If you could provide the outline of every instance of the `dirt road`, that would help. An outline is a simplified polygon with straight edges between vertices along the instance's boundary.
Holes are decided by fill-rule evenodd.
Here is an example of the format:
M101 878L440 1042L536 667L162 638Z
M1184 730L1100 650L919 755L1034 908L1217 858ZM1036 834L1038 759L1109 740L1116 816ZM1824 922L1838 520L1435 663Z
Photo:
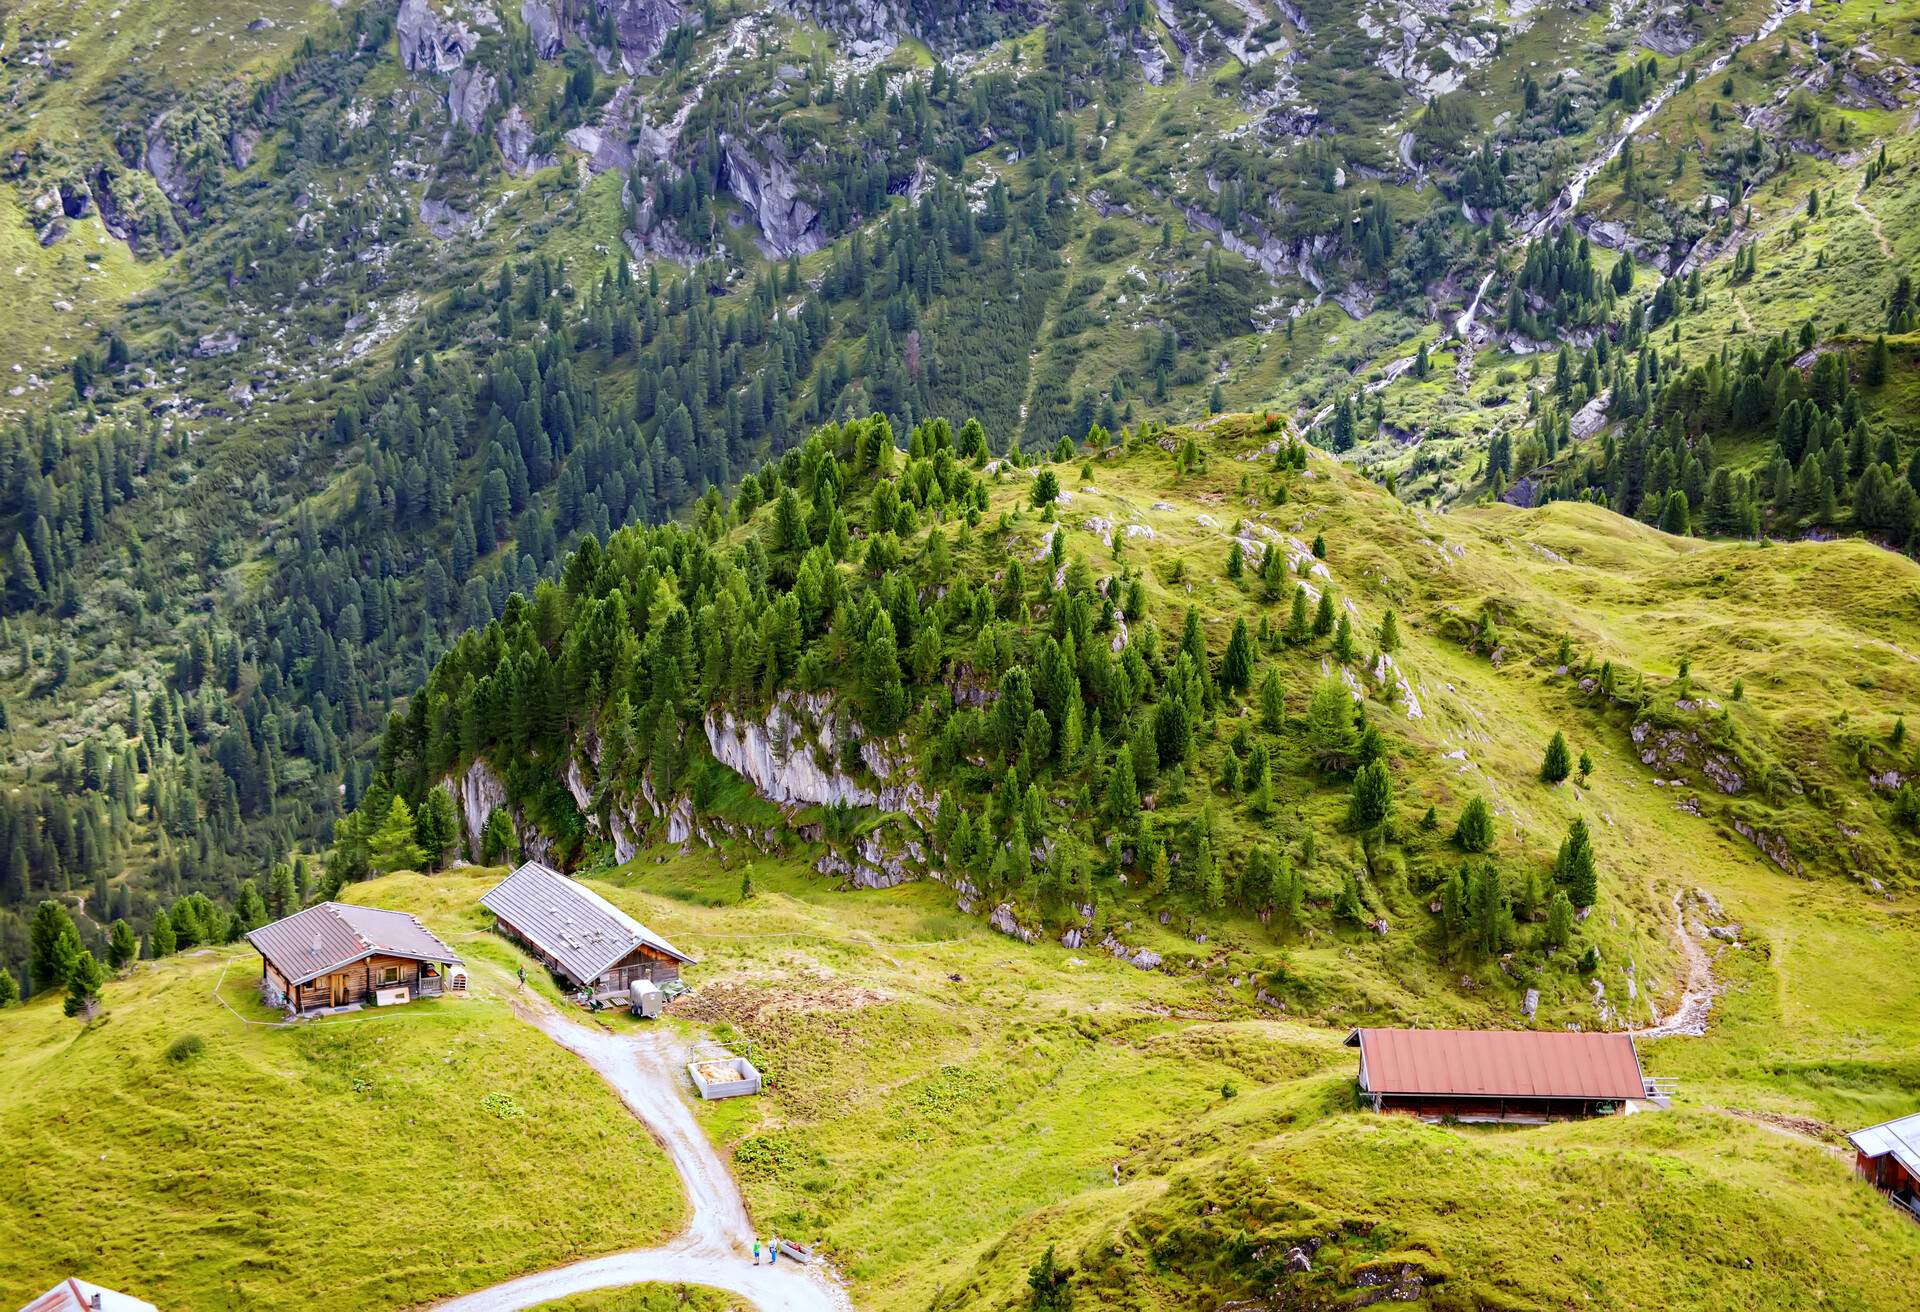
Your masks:
M540 1272L438 1304L440 1312L512 1312L588 1291L648 1282L687 1283L714 1287L740 1295L765 1312L852 1312L846 1293L817 1270L790 1261L756 1266L751 1257L753 1235L739 1190L727 1168L701 1130L682 1091L688 1054L675 1033L665 1027L610 1033L566 1015L528 994L514 999L521 1016L598 1071L660 1143L681 1179L692 1212L686 1231L662 1246L604 1256ZM592 1162L581 1162L576 1169L592 1170Z

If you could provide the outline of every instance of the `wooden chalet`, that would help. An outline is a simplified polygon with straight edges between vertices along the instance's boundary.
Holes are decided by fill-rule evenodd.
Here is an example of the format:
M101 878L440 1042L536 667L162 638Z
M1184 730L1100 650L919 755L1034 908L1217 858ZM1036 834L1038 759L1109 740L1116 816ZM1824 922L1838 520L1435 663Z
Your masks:
M248 933L247 938L263 959L261 990L266 1000L294 1015L369 1004L390 1005L464 990L466 977L460 958L414 916L404 913L325 901Z
M23 1306L18 1312L157 1312L155 1304L107 1289L75 1277L68 1277Z
M1630 1101L1649 1097L1631 1035L1607 1032L1354 1029L1345 1044L1360 1048L1359 1088L1376 1112L1401 1111L1432 1120L1536 1123L1623 1112Z
M679 979L681 966L695 961L593 891L537 861L527 861L480 899L494 914L498 928L542 961L554 974L600 995L623 992L639 979L657 984Z
M1849 1134L1849 1141L1856 1149L1855 1171L1911 1217L1920 1221L1920 1112Z

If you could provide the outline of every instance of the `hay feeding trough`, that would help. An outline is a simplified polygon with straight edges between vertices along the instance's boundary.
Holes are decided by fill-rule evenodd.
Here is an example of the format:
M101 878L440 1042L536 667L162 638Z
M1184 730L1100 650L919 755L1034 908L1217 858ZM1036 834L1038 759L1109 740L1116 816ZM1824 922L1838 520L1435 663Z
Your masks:
M697 1060L690 1063L687 1068L695 1086L704 1100L714 1100L759 1093L761 1089L761 1075L755 1066L744 1057L727 1055Z

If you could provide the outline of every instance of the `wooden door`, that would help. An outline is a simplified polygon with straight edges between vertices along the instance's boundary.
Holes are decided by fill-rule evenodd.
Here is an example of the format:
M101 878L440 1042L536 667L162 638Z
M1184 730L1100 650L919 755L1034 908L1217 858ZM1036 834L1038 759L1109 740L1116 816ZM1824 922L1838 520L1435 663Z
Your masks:
M330 975L330 992L331 1006L343 1006L347 1003L348 980L345 974Z

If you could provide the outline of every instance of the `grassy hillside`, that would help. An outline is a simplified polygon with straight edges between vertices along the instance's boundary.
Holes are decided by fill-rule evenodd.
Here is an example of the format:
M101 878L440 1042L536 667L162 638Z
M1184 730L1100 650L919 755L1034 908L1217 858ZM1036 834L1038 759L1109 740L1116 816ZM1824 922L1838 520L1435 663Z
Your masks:
M1920 940L1911 900L1877 911L1764 869L1707 863L1708 888L1743 925L1741 948L1714 945L1718 992L1709 1036L1642 1043L1646 1070L1679 1079L1676 1111L1534 1129L1426 1126L1356 1110L1344 1026L1253 1004L1218 963L1173 953L1177 936L1145 938L1170 951L1166 968L1143 972L1099 952L1016 944L952 908L934 885L840 892L798 863L731 848L651 855L595 878L595 888L701 958L671 1022L749 1050L769 1078L764 1097L699 1107L705 1124L733 1161L758 1226L824 1242L863 1309L1027 1307L1026 1272L1051 1245L1082 1303L1159 1311L1247 1298L1331 1306L1383 1285L1432 1308L1549 1308L1587 1299L1619 1308L1799 1306L1813 1288L1853 1308L1899 1307L1920 1233L1852 1177L1835 1130L1913 1111L1914 991L1898 967ZM390 878L354 887L356 898L414 909L473 951L486 941L474 903L494 872ZM1374 964L1326 944L1298 952L1371 979ZM1284 1273L1289 1248L1310 1248L1311 1273ZM757 891L739 900L743 872Z
M103 1016L89 1027L64 1017L53 996L0 1012L0 1159L10 1186L0 1208L0 1302L18 1302L72 1273L185 1312L315 1304L367 1310L415 1305L559 1262L641 1243L676 1229L683 1210L673 1172L651 1139L596 1076L512 1016L498 998L451 999L276 1029L251 988L259 960L249 948L226 948L144 965L106 987ZM556 1163L587 1163L592 1171L556 1170Z

